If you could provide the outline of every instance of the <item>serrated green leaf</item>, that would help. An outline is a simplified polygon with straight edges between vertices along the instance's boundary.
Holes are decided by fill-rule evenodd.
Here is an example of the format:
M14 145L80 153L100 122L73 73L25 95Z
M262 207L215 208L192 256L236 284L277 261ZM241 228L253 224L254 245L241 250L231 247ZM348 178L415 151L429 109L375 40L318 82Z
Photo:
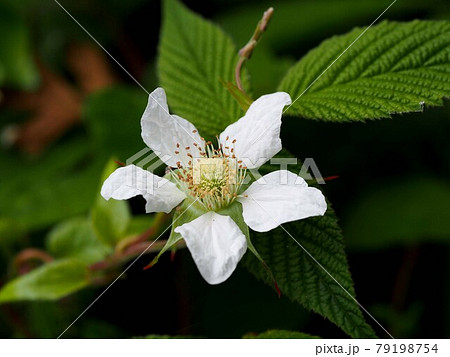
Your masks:
M255 334L250 333L243 336L244 339L319 339L320 337L300 332L295 331L281 330L269 330L263 333Z
M110 251L102 244L98 240L93 230L90 222L84 217L74 218L63 222L54 227L50 232L47 239L47 248L50 254L56 258L75 258L88 264L91 264L99 261L105 258Z
M232 81L234 77L234 69L238 59L236 50L230 38L223 31L213 24L190 11L186 7L176 0L165 0L164 5L164 16L160 42L158 66L161 86L166 90L170 108L175 112L193 123L200 131L202 135L212 137L218 134L229 124L235 121L243 114L238 104L219 81Z
M68 295L89 285L89 272L87 266L79 260L67 259L52 262L44 265L34 270L7 283L0 291L0 303L28 300L56 300Z
M450 96L450 21L415 21L407 23L387 22L387 21L371 28L364 34L333 64L336 58L343 53L346 48L361 35L364 29L358 28L343 36L337 36L325 41L318 47L311 51L290 70L279 86L279 90L287 91L294 100L302 95L288 110L288 113L308 118L335 121L354 121L389 117L394 113L421 111L424 103L431 106L442 106L442 98ZM326 71L305 93L305 91L326 69Z
M123 238L127 230L131 217L130 210L126 201L120 200L106 200L98 193L97 199L91 211L91 223L96 236L105 246L113 247ZM114 160L110 160L106 166L102 174L101 185L111 173L117 169L118 165Z
M356 302L314 261L303 250L286 232L278 228L267 233L252 233L252 241L268 265L272 270L282 294L329 319L349 335L356 338L368 338L375 337L374 332L366 322ZM322 217L317 217L289 223L282 225L352 296L355 296L352 279L349 270L343 243L343 238L333 211L329 206L327 213ZM247 254L244 262L247 268L260 279L272 286L272 283L258 260Z
M376 337L374 332L366 322L357 304L289 235L281 227L265 233L251 232L251 238L255 247L271 270L282 294L327 318L352 337L360 338ZM326 214L322 217L315 217L283 224L284 228L354 297L355 293L344 247L343 236L333 209L329 205ZM273 287L273 282L270 276L256 257L250 254L245 254L243 264L259 279ZM274 170L274 166L264 165L260 170L261 175ZM276 157L292 157L289 152L283 150ZM300 163L292 171L298 174L300 170Z

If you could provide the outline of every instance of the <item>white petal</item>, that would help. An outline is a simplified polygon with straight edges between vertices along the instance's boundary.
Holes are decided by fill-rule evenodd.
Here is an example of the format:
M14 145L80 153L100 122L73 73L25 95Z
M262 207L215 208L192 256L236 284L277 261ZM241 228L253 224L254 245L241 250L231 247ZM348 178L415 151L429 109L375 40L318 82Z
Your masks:
M283 107L291 103L291 98L287 93L281 92L277 92L272 94L262 96L252 103L245 115L236 122L228 126L220 136L220 141L223 147L234 148L234 153L238 159L243 160L245 165L250 169L259 167L282 149L280 136L281 120ZM233 145L233 140L237 140ZM226 140L227 136L230 139Z
M177 188L175 184L135 165L129 165L117 169L107 178L103 184L101 191L101 195L107 200L111 198L118 200L125 200L138 195L142 195L147 200L146 209L146 213L155 212L163 212L168 213L182 201L186 198L185 194Z
M189 151L193 157L200 157L198 147L204 149L204 143L201 138L194 125L179 116L169 114L165 92L162 88L158 88L149 95L148 104L141 119L142 135L143 140L147 145L151 149L169 166L176 167L179 161L183 166L187 166L191 159L186 155Z
M283 223L315 216L320 216L324 214L327 208L325 199L321 191L315 188L308 187L306 183L302 178L291 172L285 170L281 170L267 174L250 185L250 186L243 194L249 197L238 197L237 200L243 205L243 218L247 225L252 229L259 232L265 232L277 227Z
M188 248L203 278L210 284L218 284L224 282L232 274L247 248L246 238L235 222L228 216L220 215L212 211L210 211L190 222L182 225L176 228L175 232L180 233L186 242Z

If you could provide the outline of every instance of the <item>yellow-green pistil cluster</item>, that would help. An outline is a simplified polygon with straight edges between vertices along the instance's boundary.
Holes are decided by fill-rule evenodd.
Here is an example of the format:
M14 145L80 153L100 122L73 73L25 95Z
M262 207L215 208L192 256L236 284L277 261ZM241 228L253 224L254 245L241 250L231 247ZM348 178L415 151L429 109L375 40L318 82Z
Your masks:
M178 169L170 171L172 175L181 190L198 202L207 210L216 211L229 205L238 197L239 190L244 180L246 173L246 167L243 166L242 161L237 159L234 153L235 138L230 144L228 136L223 146L219 141L219 149L215 149L211 141L205 142L205 148L204 150L195 142L192 147L184 147L190 160L187 166L182 166L180 161L177 162ZM192 155L191 150L195 150L196 156ZM176 150L174 154L179 155L180 151ZM179 149L181 145L177 144L177 148Z

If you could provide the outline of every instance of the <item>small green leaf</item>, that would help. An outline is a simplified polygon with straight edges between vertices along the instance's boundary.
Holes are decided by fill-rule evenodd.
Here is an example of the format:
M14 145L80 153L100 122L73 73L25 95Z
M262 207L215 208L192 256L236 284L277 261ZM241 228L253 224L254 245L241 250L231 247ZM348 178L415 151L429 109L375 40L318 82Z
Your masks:
M295 331L281 330L269 330L262 333L256 334L250 333L243 336L244 339L320 339L320 337L300 332Z
M220 133L225 127L238 119L243 114L238 104L219 81L231 81L234 77L234 69L238 59L236 50L231 40L223 31L213 24L190 11L177 0L164 0L164 16L160 42L158 67L161 86L166 90L170 108L175 112L192 122L200 131L202 135L212 137Z
M392 114L416 111L422 111L423 105L438 106L442 105L442 98L450 96L450 23L446 21L414 21L409 23L385 22L371 28L362 35L364 29L358 28L345 35L333 37L327 40L300 60L287 74L279 86L279 90L288 92L294 100L299 98L286 112L307 118L334 121L361 121L366 119L387 118ZM348 46L350 48L336 61ZM349 46L361 35L359 39L350 47ZM313 85L309 87L319 76L321 76Z
M50 232L47 239L47 248L50 254L56 258L75 258L88 264L91 264L99 261L105 258L110 251L102 244L98 240L89 221L85 218L74 218L63 222L54 227Z
M0 303L28 300L56 300L68 295L89 285L89 272L87 267L84 263L77 260L69 259L52 262L44 265L34 270L7 283L0 291Z
M127 230L131 215L127 201L109 199L107 202L99 193L98 198L92 209L91 218L93 230L100 241L107 246L114 247L124 236ZM118 166L113 160L110 160L103 172L101 183L105 182L104 181Z

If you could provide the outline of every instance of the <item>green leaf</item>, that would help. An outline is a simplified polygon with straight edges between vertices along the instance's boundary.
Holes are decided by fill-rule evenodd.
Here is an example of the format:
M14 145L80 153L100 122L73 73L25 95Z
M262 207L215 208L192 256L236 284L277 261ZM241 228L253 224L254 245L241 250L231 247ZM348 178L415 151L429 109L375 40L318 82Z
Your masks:
M302 95L289 109L289 113L307 118L334 121L359 121L367 119L388 118L391 114L415 111L421 111L424 103L431 106L442 106L442 98L450 96L450 23L445 21L414 21L409 23L385 22L371 28L364 34L333 64L334 60L361 35L364 29L358 28L343 36L337 36L325 41L317 48L311 51L290 70L279 86L279 90L288 92L294 100ZM309 85L331 65L331 67L305 92Z
M269 330L262 333L256 334L250 333L243 336L244 339L319 339L320 337L300 332L295 331L281 330Z
M107 246L114 247L124 236L127 230L130 220L131 215L127 201L109 199L107 202L98 192L97 200L92 209L91 216L92 227L99 240ZM113 160L110 160L103 172L101 183L102 184L106 179L118 166Z
M36 68L34 64L30 46L29 35L25 24L16 11L5 4L0 4L0 71L2 75L4 84L15 88L26 89L33 89L38 85L39 77Z
M344 248L343 237L334 212L329 205L326 214L322 217L315 217L283 224L288 234L280 227L266 233L251 232L251 238L255 247L273 273L282 294L295 301L327 318L352 337L359 338L375 337L375 333L366 322L357 304L289 235L290 234L355 298L355 293ZM256 257L250 254L245 254L243 264L259 279L273 287L273 282L270 276ZM259 172L263 174L273 170L273 166L264 165ZM284 157L293 156L288 152L284 150L276 156ZM293 172L298 174L300 170L300 163Z
M356 302L314 261L305 252L286 232L278 228L267 233L254 233L251 238L255 246L267 264L271 268L281 290L282 294L329 319L349 335L356 338L366 338L375 337L374 332L366 322ZM329 206L327 213L322 217L317 217L289 223L282 225L352 296L355 296L352 279L349 270L343 243L343 238L333 211ZM258 260L251 255L247 254L244 262L247 268L260 279L271 285L273 284Z
M88 264L91 264L99 261L105 258L109 251L104 245L100 243L95 234L91 225L90 221L83 217L84 218L74 218L63 222L54 227L50 232L47 239L47 248L50 254L57 258L75 258Z
M56 300L68 295L89 285L89 272L85 264L77 260L69 259L52 262L44 265L34 270L7 283L0 291L0 303L28 300Z
M225 127L238 119L243 114L238 104L222 85L220 81L232 81L234 77L234 69L238 59L236 50L230 38L220 29L208 21L193 13L176 0L164 0L164 16L160 42L158 67L161 86L166 90L170 109L192 122L200 131L202 135L212 137L220 133Z
M346 241L351 249L370 250L386 248L390 248L394 245L404 245L409 246L421 243L438 242L448 243L450 239L449 215L450 211L450 185L446 181L430 177L410 177L406 179L385 183L370 190L359 197L348 212L345 227Z

